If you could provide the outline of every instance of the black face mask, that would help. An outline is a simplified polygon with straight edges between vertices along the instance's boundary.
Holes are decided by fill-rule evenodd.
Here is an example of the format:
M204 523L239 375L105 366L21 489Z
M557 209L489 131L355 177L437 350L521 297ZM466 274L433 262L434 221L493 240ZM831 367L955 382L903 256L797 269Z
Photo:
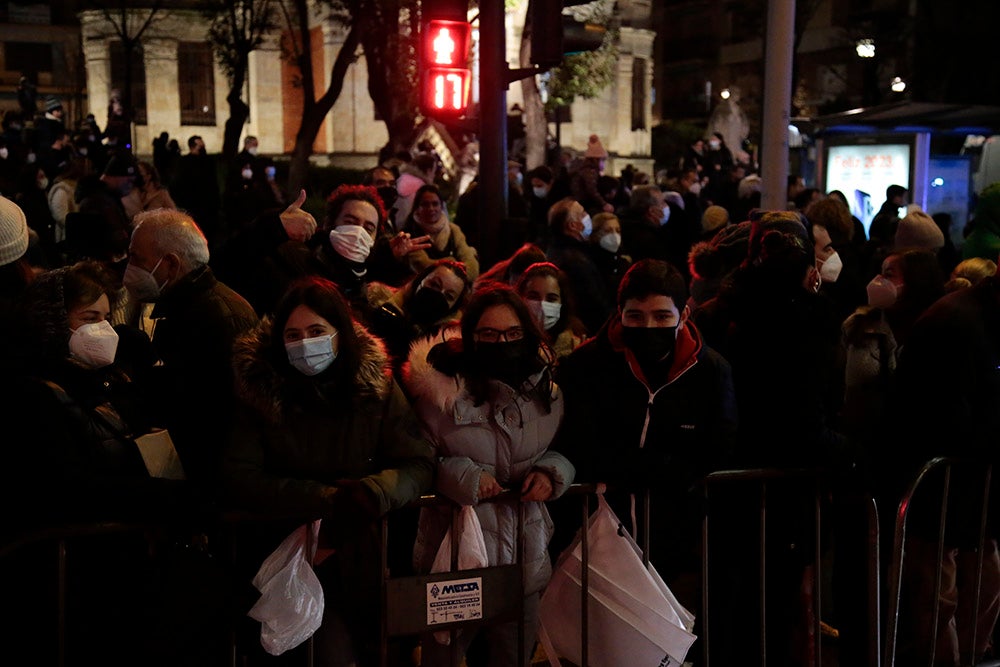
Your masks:
M493 343L479 342L475 343L474 358L476 366L481 373L487 377L501 381L518 390L528 377L540 369L540 364L537 358L537 343L524 339L518 341L508 342L497 342Z
M398 196L398 192L395 187L389 186L385 186L376 189L383 203L383 207L388 211L395 205Z
M414 293L410 301L408 308L412 321L420 325L430 325L445 317L451 309L444 294L438 290L428 287L418 287Z
M671 327L622 327L622 338L624 343L635 355L641 366L653 365L663 360L673 353L675 347L677 326Z

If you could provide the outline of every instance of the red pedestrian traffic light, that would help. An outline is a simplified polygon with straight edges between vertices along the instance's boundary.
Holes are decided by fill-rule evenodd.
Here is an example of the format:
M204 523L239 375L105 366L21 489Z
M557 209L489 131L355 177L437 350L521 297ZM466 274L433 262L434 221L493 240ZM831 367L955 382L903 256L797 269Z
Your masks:
M433 116L456 118L464 115L469 105L471 86L471 71L467 68L470 25L466 21L431 19L424 24L425 30L422 40L422 106L424 113Z

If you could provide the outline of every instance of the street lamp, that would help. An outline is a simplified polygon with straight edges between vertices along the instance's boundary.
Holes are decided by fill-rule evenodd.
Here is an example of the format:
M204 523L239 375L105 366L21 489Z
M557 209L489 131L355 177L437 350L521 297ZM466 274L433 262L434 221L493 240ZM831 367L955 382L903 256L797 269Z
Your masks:
M859 57L864 58L875 58L875 43L873 39L869 38L864 39L861 39L856 42L856 52Z

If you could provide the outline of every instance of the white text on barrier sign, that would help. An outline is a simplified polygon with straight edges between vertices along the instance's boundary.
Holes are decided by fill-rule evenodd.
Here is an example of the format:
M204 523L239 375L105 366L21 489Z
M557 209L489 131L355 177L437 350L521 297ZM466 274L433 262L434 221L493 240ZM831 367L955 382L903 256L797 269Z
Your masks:
M426 596L427 606L427 625L431 625L462 621L474 620L482 618L483 609L482 590L482 580L480 576L475 578L459 579L428 583Z

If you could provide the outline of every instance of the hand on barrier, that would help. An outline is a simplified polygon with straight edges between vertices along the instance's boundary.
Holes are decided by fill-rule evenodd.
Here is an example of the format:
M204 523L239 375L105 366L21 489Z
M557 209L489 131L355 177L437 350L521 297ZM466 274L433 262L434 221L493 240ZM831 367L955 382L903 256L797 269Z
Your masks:
M485 471L481 471L479 486L479 502L503 493L505 489L503 489L492 475Z
M358 536L381 515L377 501L371 492L359 480L339 480L336 484L337 490L332 499L330 509L325 518L320 536L321 547L331 547L335 549Z
M548 473L540 470L532 470L525 478L521 489L522 501L546 501L552 496L553 490L553 483Z

